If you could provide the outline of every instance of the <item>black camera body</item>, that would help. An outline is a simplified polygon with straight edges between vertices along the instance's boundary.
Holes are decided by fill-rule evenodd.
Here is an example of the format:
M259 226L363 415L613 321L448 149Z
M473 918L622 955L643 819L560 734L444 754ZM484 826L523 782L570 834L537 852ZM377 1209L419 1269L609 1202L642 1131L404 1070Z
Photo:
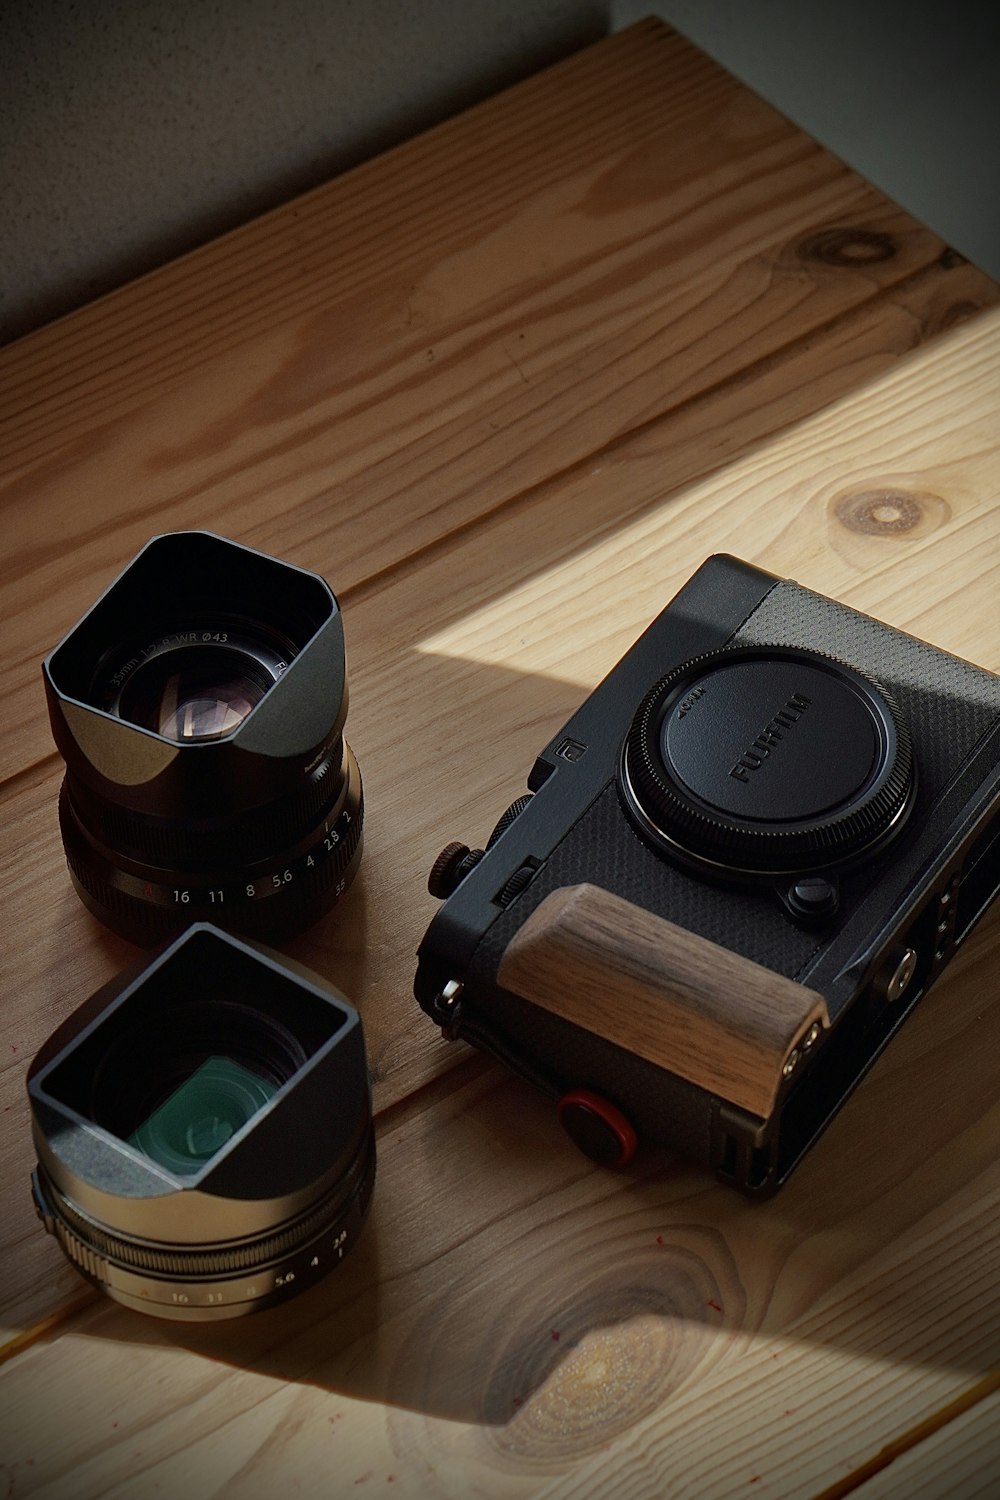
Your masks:
M670 1145L749 1194L767 1195L784 1181L962 942L1000 888L1000 678L810 590L722 554L704 564L539 755L522 797L503 815L484 851L449 844L431 870L431 893L446 898L421 943L414 993L444 1032L490 1051L558 1100L561 1122L589 1155L613 1163L625 1163L641 1136Z

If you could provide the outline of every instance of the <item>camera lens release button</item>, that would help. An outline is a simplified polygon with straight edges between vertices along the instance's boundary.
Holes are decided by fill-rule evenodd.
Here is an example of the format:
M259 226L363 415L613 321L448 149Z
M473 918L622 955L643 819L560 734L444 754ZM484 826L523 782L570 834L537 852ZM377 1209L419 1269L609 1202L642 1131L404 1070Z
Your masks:
M569 1092L560 1100L557 1109L559 1120L567 1134L585 1155L602 1165L622 1167L628 1164L637 1150L637 1137L633 1126L620 1110L600 1095L589 1090L577 1089Z

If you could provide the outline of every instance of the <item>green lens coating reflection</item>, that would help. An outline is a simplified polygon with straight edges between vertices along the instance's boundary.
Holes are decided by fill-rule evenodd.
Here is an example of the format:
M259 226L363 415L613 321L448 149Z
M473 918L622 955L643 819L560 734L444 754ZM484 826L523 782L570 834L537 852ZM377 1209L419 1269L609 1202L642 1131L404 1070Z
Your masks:
M128 1142L154 1162L179 1175L191 1175L199 1171L260 1109L277 1091L278 1085L229 1058L214 1055L200 1065L128 1138Z

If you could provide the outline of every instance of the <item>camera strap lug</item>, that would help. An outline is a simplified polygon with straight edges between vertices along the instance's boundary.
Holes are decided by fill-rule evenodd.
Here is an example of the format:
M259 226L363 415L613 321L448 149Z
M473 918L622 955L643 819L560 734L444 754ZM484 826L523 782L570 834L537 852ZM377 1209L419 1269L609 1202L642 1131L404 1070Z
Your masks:
M428 1008L428 1013L439 1026L445 1039L449 1041L462 1040L488 1053L541 1092L556 1100L560 1099L566 1090L566 1079L559 1079L538 1065L538 1061L528 1048L509 1038L483 1018L482 1005L470 1004L463 982L452 979L443 985Z
M451 979L445 983L432 1002L430 1009L434 1020L439 1025L446 1040L452 1041L459 1038L461 1027L461 997L464 987L461 981Z

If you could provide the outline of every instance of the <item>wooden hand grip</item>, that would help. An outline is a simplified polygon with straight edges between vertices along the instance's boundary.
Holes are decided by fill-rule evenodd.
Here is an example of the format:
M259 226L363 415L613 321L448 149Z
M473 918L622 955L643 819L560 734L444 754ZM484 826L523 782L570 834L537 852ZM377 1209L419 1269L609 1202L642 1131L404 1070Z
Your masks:
M582 884L553 891L535 910L508 945L498 971L499 982L510 991L764 1118L771 1113L789 1055L813 1025L829 1026L826 1004L820 994L593 885Z

